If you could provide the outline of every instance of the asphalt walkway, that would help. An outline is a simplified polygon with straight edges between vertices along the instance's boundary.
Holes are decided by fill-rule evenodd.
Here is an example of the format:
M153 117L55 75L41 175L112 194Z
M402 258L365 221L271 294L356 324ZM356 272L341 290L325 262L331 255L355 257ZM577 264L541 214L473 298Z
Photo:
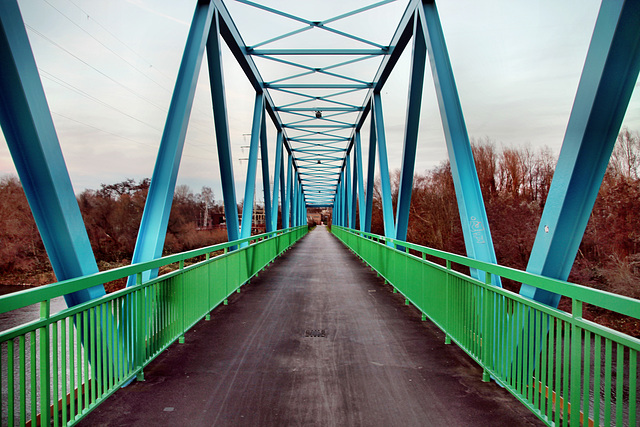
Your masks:
M174 344L145 369L145 382L136 382L117 392L82 421L81 425L244 426L468 426L541 425L540 421L506 391L495 384L481 382L482 370L454 345L445 345L443 332L428 322L421 322L419 312L408 305L323 227L318 227L232 298L229 305L216 308L210 321L203 321L187 334L185 344Z

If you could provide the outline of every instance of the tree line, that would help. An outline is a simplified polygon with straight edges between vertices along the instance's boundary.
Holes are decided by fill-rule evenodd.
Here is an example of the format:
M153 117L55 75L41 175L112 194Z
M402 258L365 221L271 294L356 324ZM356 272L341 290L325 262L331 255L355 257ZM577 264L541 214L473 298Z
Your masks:
M77 196L78 202L99 268L103 270L130 263L150 183L149 178L136 182L130 178L116 184L102 184L99 190L86 190ZM54 282L55 278L41 239L19 180L13 175L0 179L0 253L0 284L22 284L37 285ZM187 185L178 185L175 192L164 245L164 254L176 253L227 241L226 229L216 229L211 227L214 217L222 214L224 208L215 202L214 195L210 187L204 187L196 194Z
M624 129L619 135L577 256L568 281L640 299L640 134ZM550 149L500 147L492 140L487 138L472 140L472 148L498 263L521 270L526 268L553 176L556 160ZM449 161L445 161L435 169L414 176L407 240L418 244L459 254L466 254ZM372 233L384 234L379 181L375 187L372 217ZM396 207L400 174L397 170L391 177L392 195L394 211ZM640 322L620 319L615 321L633 323L631 332L628 324L620 327L631 333L640 336ZM504 283L505 287L517 292L520 285L515 283ZM596 319L599 313L592 313Z

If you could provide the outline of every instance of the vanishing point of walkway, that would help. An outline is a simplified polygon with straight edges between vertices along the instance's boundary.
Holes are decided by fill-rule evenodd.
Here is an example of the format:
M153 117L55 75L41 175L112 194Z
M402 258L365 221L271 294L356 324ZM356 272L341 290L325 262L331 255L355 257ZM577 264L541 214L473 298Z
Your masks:
M482 370L454 345L444 345L444 334L429 322L421 322L418 311L404 304L404 300L364 265L323 227L318 227L231 299L229 305L216 308L210 321L202 321L186 334L186 343L173 345L145 369L145 382L136 382L118 391L82 421L81 425L262 426L400 426L539 425L540 421L506 391L495 384L481 382ZM325 330L326 337L306 337L306 330Z

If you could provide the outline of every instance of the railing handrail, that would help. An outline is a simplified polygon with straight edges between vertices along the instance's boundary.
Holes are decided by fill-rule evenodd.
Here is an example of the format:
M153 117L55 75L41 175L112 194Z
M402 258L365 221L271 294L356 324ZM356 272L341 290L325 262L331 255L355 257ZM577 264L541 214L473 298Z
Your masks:
M149 261L127 265L85 276L57 282L35 288L27 289L6 295L0 296L0 314L8 312L54 298L140 273L149 270L200 256L246 243L250 245L252 240L261 240L274 237L277 235L291 232L301 227L306 227L307 225L293 227L272 231L233 241L221 243L201 248L170 255Z
M394 243L394 250L402 252L395 247L400 246L411 249L455 263L480 270L519 282L524 283L580 301L635 318L640 318L640 300L574 283L551 278L509 267L477 260L460 255L407 242L375 234L344 227L334 225L331 227L336 227L350 233L376 239L380 241Z

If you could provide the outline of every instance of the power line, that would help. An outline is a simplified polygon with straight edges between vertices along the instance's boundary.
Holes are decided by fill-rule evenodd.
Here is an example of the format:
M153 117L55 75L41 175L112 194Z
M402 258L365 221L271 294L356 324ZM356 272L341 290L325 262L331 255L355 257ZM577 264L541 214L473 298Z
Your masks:
M134 64L119 54L86 30L55 6L48 1L50 0L43 0L43 1L76 27L85 33L110 52L115 55L123 61L130 66L140 74L155 84L162 89L170 93L172 92L166 88L142 71Z
M127 49L145 62L170 82L174 83L173 79L156 67L148 60L132 48L124 41L117 36L105 26L95 19L87 12L79 6L72 0L66 0L70 3L84 14L90 19ZM76 26L86 33L107 49L116 55L143 75L169 93L173 93L172 90L163 86L159 83L152 79L132 64L106 45L70 19L70 18L58 9L53 6L48 0L43 0ZM208 118L212 118L212 114L208 109L206 112L201 109L200 106L193 104L196 110Z
M70 117L52 110L52 114L62 117L68 120L96 130L119 138L133 142L137 144L152 148L157 149L156 145L146 143L136 140L130 138L104 129L90 124L80 120L74 119ZM183 156L188 157L209 160L216 160L213 158L205 157L183 154Z
M166 113L168 111L151 100L131 89L87 62L59 44L47 36L43 34L31 26L27 24L26 27L37 35L41 37L56 47L60 49L66 53L103 76L132 94L137 97L145 101L154 106L160 110Z
M121 39L87 12L78 5L72 0L66 0L73 5L94 22L101 28L119 42L127 49L145 62L151 67L164 77L170 82L174 80L168 76L161 70L157 68L149 61L139 53L129 46L126 42Z
M162 132L162 130L136 117L131 115L120 109L112 105L107 103L75 86L55 76L43 69L39 68L39 70L43 77L63 87L104 106L126 116L159 132ZM186 139L185 143L194 147L198 147L204 151L215 153L214 151L206 148L206 145L198 144L194 144L187 140ZM77 122L96 128L95 127L80 121ZM71 120L78 121L64 116L62 116ZM98 130L104 131L103 129L95 128ZM55 113L61 116L63 114Z
M29 25L26 25L27 28L53 45L100 74L140 99L149 103L165 113L169 111L168 110L156 104L152 101L129 88L87 62L59 44ZM87 96L98 102L108 106L140 122L157 130L157 128L134 117L120 110L93 97L80 89L76 88L78 90L82 92ZM51 77L64 81L50 73L48 73ZM199 125L195 123L192 124L198 129ZM68 83L64 82L68 85L73 86ZM202 132L206 132L201 130Z
M162 132L162 130L136 117L131 115L124 111L94 96L71 84L40 68L38 68L42 75L49 80L62 86L83 96L91 100L117 112L126 116L159 132Z

